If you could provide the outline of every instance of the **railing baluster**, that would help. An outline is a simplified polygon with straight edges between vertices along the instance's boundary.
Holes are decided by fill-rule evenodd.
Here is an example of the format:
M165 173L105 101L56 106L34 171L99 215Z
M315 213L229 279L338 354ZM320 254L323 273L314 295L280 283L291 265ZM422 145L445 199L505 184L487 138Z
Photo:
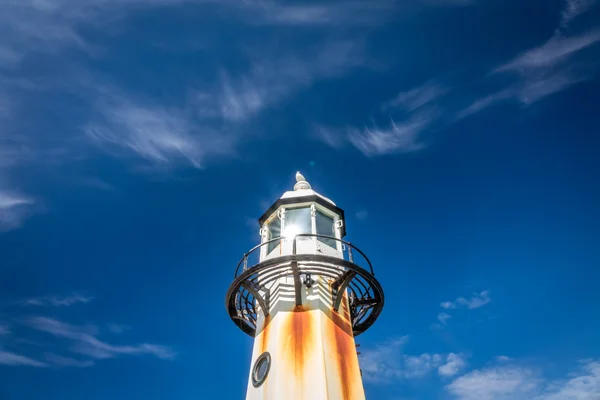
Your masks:
M352 246L349 242L348 244L348 255L349 261L353 263L354 261L353 259Z

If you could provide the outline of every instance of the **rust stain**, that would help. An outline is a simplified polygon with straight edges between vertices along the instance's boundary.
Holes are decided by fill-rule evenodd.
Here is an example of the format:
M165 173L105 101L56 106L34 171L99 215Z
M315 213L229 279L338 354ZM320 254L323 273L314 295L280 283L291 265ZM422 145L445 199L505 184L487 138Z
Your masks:
M342 395L342 399L349 400L364 398L362 394L362 383L360 380L360 373L351 324L349 318L348 303L345 293L341 307L341 315L333 310L332 317L333 324L327 322L326 329L327 335L330 342L337 354L337 366L340 387Z
M311 359L311 352L316 351L315 323L310 312L304 306L296 306L293 312L290 312L282 328L282 334L287 338L286 342L286 347L281 356L285 357L287 366L292 370L295 378L294 386L296 390L295 398L304 398L303 390L309 383L305 381L308 366L307 362Z
M350 319L350 315L347 298L344 292L343 297L341 304L341 313L334 310L331 311L331 318L336 326L340 327L347 335L353 337L353 331Z
M267 351L268 340L269 336L269 325L271 321L271 315L264 316L263 329L261 333L262 336L261 341L261 354L266 351Z

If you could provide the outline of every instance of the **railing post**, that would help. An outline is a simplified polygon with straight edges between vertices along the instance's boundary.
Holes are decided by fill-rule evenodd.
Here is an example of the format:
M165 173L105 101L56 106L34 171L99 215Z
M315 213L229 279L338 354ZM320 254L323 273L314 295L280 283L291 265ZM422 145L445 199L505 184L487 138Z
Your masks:
M248 258L248 254L247 252L244 256L243 269L245 272L247 269L247 262Z
M353 259L352 246L350 242L348 242L348 255L349 261L353 263L354 261Z
M292 250L292 254L295 255L296 255L296 244L297 236L294 236L293 239Z

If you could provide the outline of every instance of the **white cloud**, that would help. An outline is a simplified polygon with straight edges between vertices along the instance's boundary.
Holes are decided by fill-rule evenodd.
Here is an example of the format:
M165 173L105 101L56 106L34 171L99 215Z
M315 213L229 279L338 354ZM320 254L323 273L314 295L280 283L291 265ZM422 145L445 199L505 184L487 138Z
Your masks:
M347 141L367 156L375 156L405 152L415 152L425 148L426 144L422 137L426 130L437 121L441 114L440 109L433 103L448 91L445 86L428 82L421 86L401 93L393 99L383 104L380 111L401 111L403 115L389 118L389 126L381 127L374 124L360 128L353 126L342 128L330 128L319 125L315 127L313 134L319 139L331 147L338 149L342 148Z
M600 39L600 31L593 31L582 35L573 37L554 36L541 46L527 51L509 62L495 69L494 72L516 71L526 73L533 70L552 67L558 63L567 59L576 53L597 43Z
M567 28L571 21L577 17L588 11L596 2L596 0L566 0L566 5L562 13L560 27L563 28Z
M441 307L447 309L451 309L456 308L455 304L453 302L449 301L445 301L440 304Z
M259 24L277 24L294 26L338 26L342 27L378 25L392 17L397 6L393 1L381 1L375 2L355 0L332 3L327 3L306 5L296 4L291 5L280 2L270 2L266 1L246 3L248 7L244 12L247 16L246 21Z
M76 293L74 293L68 296L53 296L35 297L23 300L19 304L34 306L53 306L51 307L71 306L80 303L87 303L94 298L90 296L86 296Z
M452 318L453 317L449 314L443 312L438 314L437 318L440 323L445 325L450 318Z
M203 94L202 112L206 115L220 115L223 119L231 121L240 121L250 118L262 110L275 105L299 90L309 86L317 80L339 76L351 69L364 64L363 44L359 41L329 41L304 51L286 54L267 60L263 59L255 62L249 72L234 79L224 72L221 77L220 88L214 96L208 98ZM211 105L216 99L217 109L211 109Z
M474 293L469 299L462 297L457 298L454 302L448 301L442 302L440 305L441 307L446 309L463 308L474 309L479 308L487 304L491 301L490 294L490 290L484 290L479 293Z
M69 91L69 96L91 100L89 105L97 114L87 122L77 121L61 130L65 136L52 138L80 157L89 154L89 142L112 155L134 156L151 164L132 169L154 171L184 164L198 168L203 167L213 158L226 158L235 155L236 145L249 136L247 127L239 123L256 115L266 108L280 106L281 102L317 80L341 76L351 68L364 64L363 45L360 40L344 35L345 40L322 41L305 51L286 50L281 55L273 54L284 47L251 49L250 69L244 73L227 72L221 79L200 88L189 87L189 93L199 92L198 98L172 107L125 90L119 90L103 76L70 61L72 57L60 57L66 52L79 52L96 58L104 55L104 44L100 46L82 32L96 29L109 35L118 32L122 18L144 9L175 6L182 3L227 11L219 15L253 24L302 25L319 25L331 28L370 25L390 18L395 2L375 2L351 1L338 4L321 3L307 6L268 1L158 0L3 0L0 16L0 76L0 121L0 177L2 181L13 169L29 163L46 163L49 158L43 151L45 144L25 132L19 132L19 113L20 109L36 110L27 102L39 92ZM15 192L12 187L4 184L0 188L0 203L10 197L10 205L0 206L0 231L16 229L41 201ZM61 73L45 77L29 77L20 66L21 61L34 60L37 55L53 55L52 59L61 65L51 68ZM85 142L68 128L83 127ZM109 185L97 181L89 183L103 189L111 189ZM70 120L71 116L59 116L59 120ZM10 132L12 137L6 139L4 131Z
M0 348L0 365L23 366L43 367L47 367L47 364L33 359L25 356L10 352L4 351Z
M365 127L361 130L354 128L349 129L348 134L348 140L359 150L364 154L368 156L373 156L403 152L411 152L423 149L425 145L420 139L420 134L431 124L435 117L423 114L411 116L408 120L401 122L390 121L390 127L383 129L378 127L370 128Z
M338 150L344 147L346 140L346 138L343 131L339 129L335 129L321 125L316 125L312 132L314 137L319 140L323 142L333 148Z
M558 71L527 79L517 94L517 98L522 104L526 105L534 103L548 96L561 91L578 83L588 80L591 76L582 74L575 74L565 70Z
M35 202L31 197L23 195L14 191L2 190L0 187L0 232L7 231L20 227L25 219L32 213ZM0 151L0 157L3 155Z
M544 379L540 374L532 369L513 365L496 366L472 371L456 379L450 384L446 386L446 390L459 400L596 400L600 392L600 362L591 360L582 361L581 369L569 375L568 379L552 380Z
M539 383L539 380L533 371L525 368L512 367L492 368L472 371L463 376L459 377L445 388L458 399L463 400L507 400L530 399L536 394Z
M57 337L70 339L72 344L70 348L70 351L85 355L94 359L103 359L112 358L123 355L151 355L163 359L173 359L176 355L171 349L165 346L144 343L135 345L114 345L101 341L96 337L97 331L96 327L86 327L71 325L55 319L40 316L30 318L25 322L30 328L45 332Z
M202 167L206 158L215 155L228 155L232 153L232 137L196 122L190 114L184 110L170 109L159 105L137 103L117 91L103 89L99 91L105 95L104 99L98 103L97 108L101 117L88 125L85 131L88 137L95 143L101 146L112 146L118 149L124 149L152 163L166 165L171 165L183 159L193 166L198 168Z
M456 113L455 119L458 120L469 116L483 110L496 103L505 100L512 99L519 92L518 88L514 87L510 87L500 91L480 98L475 100L468 106L461 110Z
M0 210L5 209L9 209L20 206L25 205L29 205L33 203L32 199L17 194L13 194L6 192L0 192Z
M83 368L88 367L95 365L94 361L90 360L79 360L72 358L59 355L52 353L46 353L45 356L46 361L54 366L65 367Z
M446 355L431 353L425 353L418 355L410 355L403 352L404 347L408 341L408 336L403 336L378 345L374 348L364 349L361 355L360 364L363 374L365 380L375 383L387 383L403 379L417 379L425 377L433 371L437 369L438 374L442 376L452 376L459 372L466 364L463 355L451 353Z
M510 357L502 355L496 357L496 361L501 362L507 362L513 360Z
M10 333L11 332L8 325L4 323L0 322L0 335L6 335Z
M595 65L589 65L583 62L574 62L574 57L584 50L597 45L600 40L600 30L594 30L575 36L565 35L564 31L573 19L589 10L597 2L594 0L566 0L559 26L552 37L540 46L529 49L508 62L501 65L492 70L490 75L501 73L516 73L515 82L496 92L477 99L464 109L458 111L455 116L455 121L476 113L502 101L516 101L525 106L535 103L549 96L592 78L598 73Z
M600 396L600 361L589 361L583 362L581 370L571 375L570 379L561 381L548 383L542 394L534 400L597 400Z
M450 353L446 359L446 363L440 366L438 370L439 375L448 377L456 375L458 372L466 366L466 362L464 356L460 354Z
M448 88L442 85L429 81L419 87L417 87L407 91L401 92L393 99L384 104L383 109L393 108L401 108L407 111L413 111L436 100L448 92Z

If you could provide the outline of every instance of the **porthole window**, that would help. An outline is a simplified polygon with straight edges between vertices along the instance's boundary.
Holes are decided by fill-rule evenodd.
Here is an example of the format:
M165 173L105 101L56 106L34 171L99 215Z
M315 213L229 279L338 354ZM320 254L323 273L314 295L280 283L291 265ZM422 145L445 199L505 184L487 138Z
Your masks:
M257 359L254 364L252 371L252 383L255 388L261 386L267 377L270 369L271 359L269 352L263 352Z

